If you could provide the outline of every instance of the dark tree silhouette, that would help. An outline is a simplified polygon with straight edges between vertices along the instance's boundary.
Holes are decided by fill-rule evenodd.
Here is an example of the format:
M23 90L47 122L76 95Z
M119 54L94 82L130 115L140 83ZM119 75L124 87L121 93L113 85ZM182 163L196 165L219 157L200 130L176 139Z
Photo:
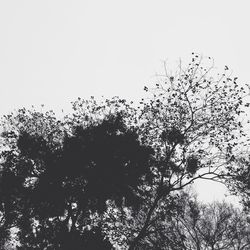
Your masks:
M98 121L81 126L77 122L73 123L71 118L64 123L58 121L52 113L39 113L35 111L28 111L23 109L15 116L9 116L7 125L15 126L8 132L4 132L5 144L6 149L1 153L5 160L2 164L1 177L2 205L12 217L8 224L19 228L19 238L23 249L70 249L69 244L75 249L94 249L110 249L111 245L102 237L101 228L94 228L86 229L91 214L97 212L101 214L106 210L106 202L112 200L119 206L138 206L142 201L139 188L149 173L149 162L153 151L150 147L141 145L136 131L127 127L120 113L108 114ZM43 126L43 118L48 126ZM18 123L11 123L11 119Z
M124 100L116 98L99 103L93 98L87 101L80 98L72 104L73 112L59 120L52 111L44 112L22 109L17 112L3 117L2 126L3 131L2 136L3 143L1 153L1 171L0 180L2 227L4 235L8 238L11 228L17 228L21 249L68 249L71 243L76 250L83 247L93 249L93 244L100 244L102 249L109 249L113 246L125 249L147 249L147 242L153 226L165 219L164 210L173 215L176 213L176 202L178 192L198 179L208 179L216 181L233 177L230 170L240 138L245 136L240 118L244 112L242 108L245 91L237 82L237 78L231 78L227 66L223 74L213 76L213 62L206 68L206 60L195 54L186 69L180 64L175 75L168 75L167 71L159 80L154 88L144 88L153 95L142 101L137 109ZM133 218L137 218L135 224ZM176 245L171 249L177 249Z

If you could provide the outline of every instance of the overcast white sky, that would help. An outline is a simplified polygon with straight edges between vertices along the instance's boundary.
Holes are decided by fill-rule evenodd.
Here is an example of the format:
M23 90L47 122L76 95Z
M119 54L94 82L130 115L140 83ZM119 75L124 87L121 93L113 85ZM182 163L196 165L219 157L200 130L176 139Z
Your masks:
M162 60L177 60L181 58L186 58L194 51L214 58L217 66L221 67L226 64L238 75L241 82L250 83L249 65L250 55L250 20L248 0L206 0L182 0L128 0L124 1L116 0L35 0L0 1L0 114L7 113L18 107L44 104L50 108L59 109L69 107L69 103L79 97L87 98L92 95L110 97L116 95L131 99L139 98L142 94L143 86L153 81L152 76L161 69ZM222 197L225 189L217 185L199 184L200 195L202 199L209 200Z

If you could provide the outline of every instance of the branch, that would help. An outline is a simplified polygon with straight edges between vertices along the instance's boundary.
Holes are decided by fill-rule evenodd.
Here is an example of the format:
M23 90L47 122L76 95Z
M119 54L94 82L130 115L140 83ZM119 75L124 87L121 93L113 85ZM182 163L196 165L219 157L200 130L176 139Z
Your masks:
M183 189L184 187L192 183L197 179L206 179L210 180L215 181L215 178L221 178L227 176L228 176L228 175L213 173L215 172L209 172L207 173L201 174L197 176L192 178L191 180L180 186L175 188L172 188L171 191L175 191ZM207 176L208 175L216 175L213 177L207 178L203 176ZM174 186L178 183L171 185Z

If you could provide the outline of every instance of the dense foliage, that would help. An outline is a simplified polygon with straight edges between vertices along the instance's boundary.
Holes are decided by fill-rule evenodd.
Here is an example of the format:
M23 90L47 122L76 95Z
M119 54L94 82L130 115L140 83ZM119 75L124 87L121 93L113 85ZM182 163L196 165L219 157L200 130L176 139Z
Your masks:
M142 99L138 107L118 98L98 102L93 98L87 101L80 98L72 104L73 112L60 120L52 111L45 112L34 110L21 109L14 113L4 116L2 120L2 136L0 189L1 195L1 238L4 244L13 233L13 227L17 232L20 249L99 249L110 249L114 248L127 249L150 249L150 234L169 217L177 218L179 212L179 192L199 178L217 181L225 180L229 183L234 183L238 174L234 172L235 156L239 149L239 144L245 136L242 121L244 101L245 89L237 83L237 78L231 78L227 67L222 75L214 75L212 60L208 58L208 68L204 67L206 60L194 54L188 67L180 65L175 75L159 76L155 87L145 89L149 94L146 99ZM172 234L164 233L165 245L158 249L181 249L169 244L177 241L171 239Z

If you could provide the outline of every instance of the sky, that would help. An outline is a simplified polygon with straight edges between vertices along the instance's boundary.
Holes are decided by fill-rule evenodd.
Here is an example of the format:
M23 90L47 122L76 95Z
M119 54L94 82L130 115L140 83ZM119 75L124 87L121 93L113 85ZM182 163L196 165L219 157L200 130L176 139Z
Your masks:
M139 99L143 94L143 86L151 84L155 80L154 75L162 71L162 61L177 61L181 58L185 61L194 52L213 57L218 68L228 65L239 78L242 83L250 83L249 65L250 55L250 19L249 10L250 4L248 0L208 0L171 0L128 0L124 1L116 0L36 0L0 0L0 115L5 114L23 106L29 107L44 104L48 107L58 111L62 109L69 110L70 103L78 97L87 98L91 96L106 97L118 96L132 100ZM224 197L225 190L220 184L199 184L199 193L202 200L210 201Z

